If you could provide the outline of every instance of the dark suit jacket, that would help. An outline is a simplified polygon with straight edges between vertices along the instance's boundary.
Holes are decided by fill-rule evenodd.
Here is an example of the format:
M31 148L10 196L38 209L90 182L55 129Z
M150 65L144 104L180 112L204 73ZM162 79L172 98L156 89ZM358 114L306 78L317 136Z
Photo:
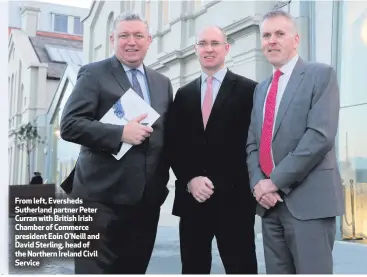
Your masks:
M110 154L117 153L122 145L121 141L123 126L104 124L98 121L131 86L128 78L122 66L115 56L105 60L83 66L79 71L76 84L72 93L66 104L62 115L60 127L61 137L65 140L81 145L81 149L75 170L66 181L68 185L73 184L71 196L90 200L116 204L136 204L143 198L152 203L159 204L166 199L168 191L166 187L169 177L169 167L164 146L165 136L166 114L173 99L171 82L167 77L148 68L144 68L148 82L151 105L161 116L152 126L154 130L149 139L139 146L134 146L118 161Z
M32 177L32 178L30 182L30 184L43 184L43 178L40 176L36 176Z
M220 194L234 201L242 201L247 202L249 212L254 213L255 209L255 204L249 188L249 180L246 162L246 144L255 87L256 82L233 73L228 70L215 101L205 131L203 124L201 109L201 78L196 79L178 90L169 115L169 141L171 165L177 178L173 214L179 216L188 215L201 205L193 197L187 190L187 184L193 178L199 176L206 176L213 182L215 194Z

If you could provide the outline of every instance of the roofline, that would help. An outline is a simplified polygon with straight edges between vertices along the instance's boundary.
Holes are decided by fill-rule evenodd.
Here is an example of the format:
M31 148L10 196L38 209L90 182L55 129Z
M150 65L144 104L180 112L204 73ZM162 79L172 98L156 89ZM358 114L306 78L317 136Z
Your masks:
M83 37L82 35L78 35L65 33L60 33L44 31L37 31L36 34L38 36L42 36L58 38L68 39L76 41L83 41ZM19 30L21 30L21 28L15 27L8 27L8 36L10 36L11 38L13 28L14 29Z
M37 31L36 34L38 36L52 37L56 38L60 38L73 40L78 41L83 41L83 36L81 35L70 34L64 33L49 32L45 31Z
M70 83L75 86L76 79L71 78L71 73L72 73L74 68L73 68L72 64L68 63L64 71L62 76L60 77L60 81L58 85L50 103L47 110L46 116L47 122L51 123L54 117L56 108L61 100L61 96L63 97L64 93L64 89L68 83ZM73 72L77 75L79 73L77 72ZM75 78L77 77L76 75Z
M82 22L83 22L88 18L89 18L92 12L97 1L93 0L95 1L92 1L92 3L88 13L81 21Z
M8 34L10 37L11 33L11 32L13 29L20 30L20 28L16 27L10 27L9 25L8 30Z

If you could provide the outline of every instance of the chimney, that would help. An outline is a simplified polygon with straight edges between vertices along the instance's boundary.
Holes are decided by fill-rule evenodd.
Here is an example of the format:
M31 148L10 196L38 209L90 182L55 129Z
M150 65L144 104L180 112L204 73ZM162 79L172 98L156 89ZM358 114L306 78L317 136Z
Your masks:
M23 6L21 9L21 29L29 36L36 36L36 34L38 26L38 14L41 10L38 8L27 6Z

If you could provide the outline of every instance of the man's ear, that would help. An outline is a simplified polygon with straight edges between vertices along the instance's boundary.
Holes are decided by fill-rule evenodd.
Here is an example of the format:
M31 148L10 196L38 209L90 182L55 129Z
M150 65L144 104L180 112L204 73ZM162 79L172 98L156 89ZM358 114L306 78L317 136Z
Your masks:
M228 54L230 47L229 43L227 42L225 45L226 54Z
M114 44L114 33L111 33L109 39L110 39L110 43L113 48Z

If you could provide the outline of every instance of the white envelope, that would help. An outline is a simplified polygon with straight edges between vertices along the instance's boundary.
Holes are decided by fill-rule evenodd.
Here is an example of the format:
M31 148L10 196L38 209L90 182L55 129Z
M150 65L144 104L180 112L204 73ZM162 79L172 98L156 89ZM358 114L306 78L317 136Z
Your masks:
M155 110L138 95L135 91L130 88L129 90L125 92L123 96L119 100L123 111L122 114L115 113L115 105L103 116L100 122L105 123L119 125L125 125L131 120L141 115L142 114L146 113L149 115L140 123L144 123L148 126L151 126L160 116ZM122 146L120 150L117 155L112 154L117 160L121 159L133 145L123 142Z

